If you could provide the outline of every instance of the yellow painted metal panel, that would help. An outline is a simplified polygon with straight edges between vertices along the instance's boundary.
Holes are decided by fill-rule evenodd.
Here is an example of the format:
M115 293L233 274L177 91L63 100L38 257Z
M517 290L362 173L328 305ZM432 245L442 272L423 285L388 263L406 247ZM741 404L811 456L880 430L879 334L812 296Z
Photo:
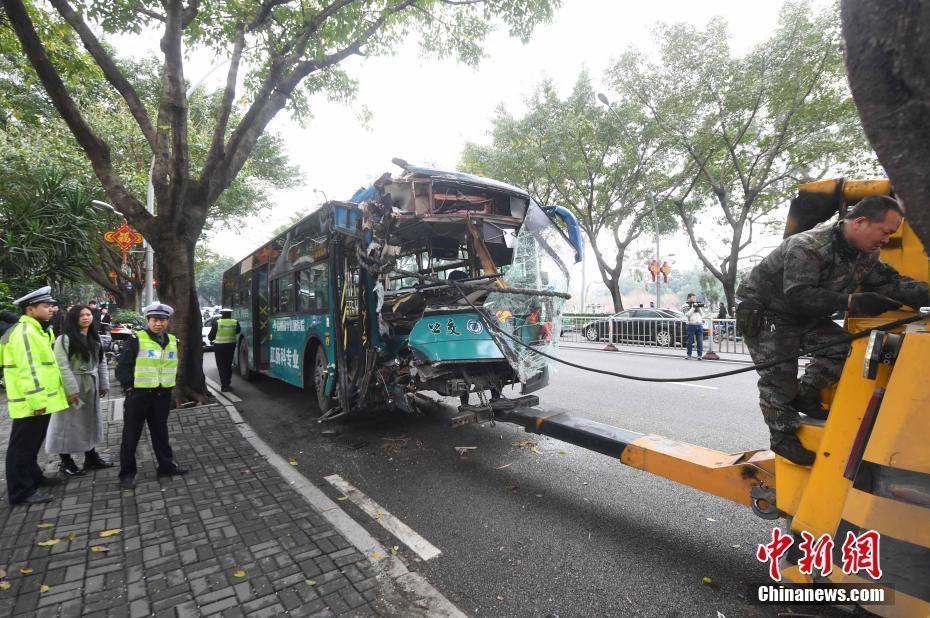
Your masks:
M806 486L800 488L782 487L782 468L777 468L776 500L781 506L783 499L789 504L792 500L783 498L786 494L799 489L803 492L790 528L796 531L806 530L816 536L835 533L851 482L843 477L844 470L851 447L874 389L884 384L889 374L889 366L881 366L877 380L868 380L862 377L865 352L867 340L860 339L852 343L850 355L845 364L817 450L817 457L812 468ZM806 427L799 434L806 446L805 438Z
M919 472L930 473L930 447L927 442L930 435L930 378L927 371L930 366L930 333L907 333L889 381L886 394L871 438L864 454L865 460L892 467Z
M930 548L930 509L852 489L849 494L842 515L843 519L864 529L874 530L888 534L899 540Z

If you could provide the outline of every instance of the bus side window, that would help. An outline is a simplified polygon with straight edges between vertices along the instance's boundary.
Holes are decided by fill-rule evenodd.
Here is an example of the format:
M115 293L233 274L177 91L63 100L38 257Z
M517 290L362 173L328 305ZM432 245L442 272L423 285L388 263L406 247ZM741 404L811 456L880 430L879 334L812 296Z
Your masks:
M328 308L328 287L327 268L326 264L319 264L310 268L300 271L297 278L297 311L303 313L313 313L326 312Z
M289 274L271 281L271 289L272 313L285 313L294 311L292 298L293 294L294 282L293 275Z

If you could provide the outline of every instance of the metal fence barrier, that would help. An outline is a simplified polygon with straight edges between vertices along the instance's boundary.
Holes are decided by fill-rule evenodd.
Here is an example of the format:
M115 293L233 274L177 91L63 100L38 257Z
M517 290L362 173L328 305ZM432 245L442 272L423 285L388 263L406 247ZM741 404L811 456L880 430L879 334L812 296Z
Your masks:
M686 321L672 318L617 318L611 319L611 315L563 315L562 320L561 338L562 343L594 344L605 343L621 344L627 346L682 349L686 347ZM704 350L735 354L749 354L737 330L734 319L709 319L704 319Z

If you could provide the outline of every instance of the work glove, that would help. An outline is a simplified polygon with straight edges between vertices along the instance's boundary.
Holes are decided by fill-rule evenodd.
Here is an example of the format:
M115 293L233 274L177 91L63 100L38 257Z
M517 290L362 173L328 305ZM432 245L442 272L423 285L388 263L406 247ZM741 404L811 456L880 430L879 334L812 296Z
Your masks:
M871 316L876 316L888 311L900 308L902 304L901 302L877 293L869 292L851 294L849 304L852 315Z

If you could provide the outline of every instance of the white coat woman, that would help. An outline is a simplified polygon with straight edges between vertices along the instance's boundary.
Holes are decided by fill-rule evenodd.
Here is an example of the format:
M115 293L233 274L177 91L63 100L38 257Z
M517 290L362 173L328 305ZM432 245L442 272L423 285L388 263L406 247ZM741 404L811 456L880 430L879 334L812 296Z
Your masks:
M61 335L54 344L55 357L62 375L62 380L70 407L54 415L49 425L45 445L46 453L59 453L61 458L60 471L67 476L81 476L88 470L112 467L112 463L103 460L95 450L96 445L103 441L104 431L100 399L107 394L109 387L108 370L99 337L94 326L92 310L86 306L73 306L65 317ZM84 452L83 470L77 466L71 454Z

